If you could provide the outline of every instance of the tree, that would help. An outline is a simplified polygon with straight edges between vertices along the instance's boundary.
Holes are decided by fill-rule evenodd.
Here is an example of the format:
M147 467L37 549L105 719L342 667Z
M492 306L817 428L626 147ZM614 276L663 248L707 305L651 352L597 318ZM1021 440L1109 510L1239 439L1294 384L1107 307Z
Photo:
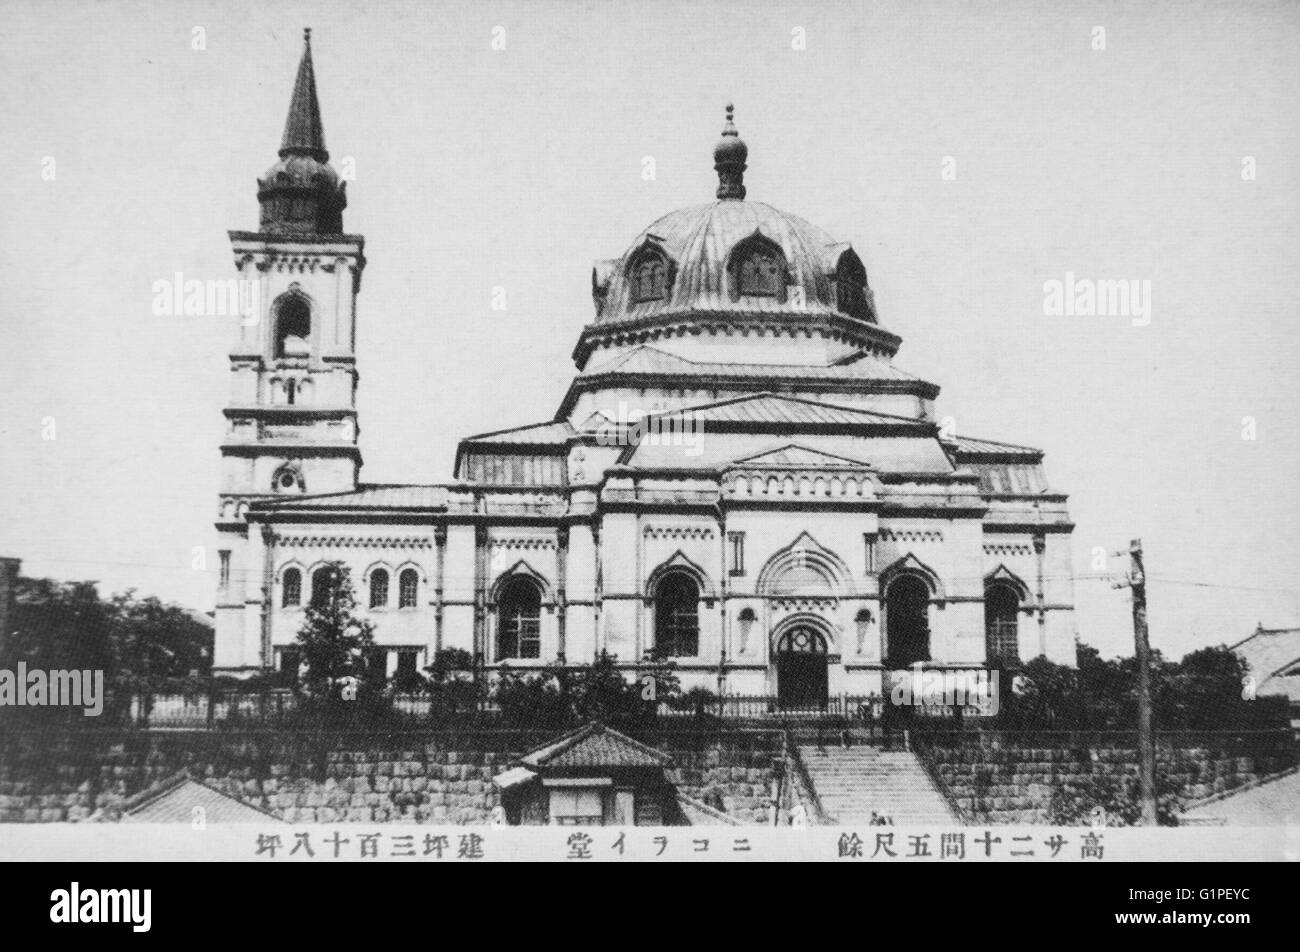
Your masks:
M479 687L473 676L473 656L467 650L455 648L444 648L436 652L432 662L424 669L428 676L423 685L431 698L431 718L438 719L473 712L479 699Z
M358 699L346 696L349 687L368 692L377 687L369 676L365 663L367 652L373 648L373 623L357 616L355 596L348 567L336 561L319 570L329 573L318 600L315 593L305 612L304 621L296 637L306 671L301 683L308 696L319 699Z

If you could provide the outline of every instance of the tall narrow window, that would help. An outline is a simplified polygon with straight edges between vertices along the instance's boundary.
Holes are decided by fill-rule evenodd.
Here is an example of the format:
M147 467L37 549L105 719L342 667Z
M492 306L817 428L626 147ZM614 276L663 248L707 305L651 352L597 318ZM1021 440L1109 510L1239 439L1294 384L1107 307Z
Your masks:
M383 569L376 569L370 574L369 601L369 608L384 608L388 604L389 576L387 571Z
M694 579L682 572L672 572L662 578L656 587L654 599L655 625L655 648L666 657L693 657L698 655L699 639L699 589Z
M864 538L865 566L866 574L874 574L877 570L876 564L877 556L877 535L874 533L865 533Z
M413 568L407 568L402 571L399 577L399 608L412 608L417 606L419 580L417 571Z
M987 656L989 664L1006 663L1014 664L1019 661L1018 624L1019 597L1011 586L1004 584L994 584L987 588L985 594L985 619Z
M540 631L541 593L535 582L527 578L520 577L511 579L503 584L497 598L498 637L497 642L497 660L540 658Z
M729 532L728 536L731 552L731 563L729 572L730 576L745 576L744 552L745 532Z
M282 607L299 606L301 599L301 571L295 567L285 570L282 581Z
M317 569L312 576L312 586L311 605L316 608L323 608L329 603L334 585L334 570L327 566Z
M228 586L230 579L230 566L231 550L219 550L219 585L222 587Z

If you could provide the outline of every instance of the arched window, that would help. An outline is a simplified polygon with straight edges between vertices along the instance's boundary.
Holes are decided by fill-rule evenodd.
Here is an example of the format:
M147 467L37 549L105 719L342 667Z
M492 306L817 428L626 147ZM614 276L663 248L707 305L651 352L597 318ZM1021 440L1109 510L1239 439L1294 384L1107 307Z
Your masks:
M904 573L889 583L886 594L885 617L887 632L887 663L890 668L906 668L917 662L930 660L930 634L928 621L929 589L924 580L915 574Z
M280 358L307 354L309 350L309 342L311 327L310 307L306 300L296 295L292 295L281 302L277 310L275 328L275 357Z
M985 590L985 620L987 659L990 664L1003 663L1019 663L1018 629L1018 612L1020 599L1016 591L1008 584L992 584Z
M698 655L699 639L699 588L695 580L683 572L677 571L665 575L657 584L654 599L655 623L655 647L658 653L667 657L694 657Z
M739 613L738 620L740 639L740 649L741 653L746 653L749 649L752 630L756 621L756 613L752 608L746 607Z
M369 585L369 608L384 608L388 602L389 580L388 572L384 569L376 569L370 574Z
M497 598L498 637L497 642L497 660L540 658L540 632L541 592L535 582L528 578L518 577L507 581L501 586Z
M322 608L328 604L335 584L335 571L327 565L316 570L312 576L312 588L311 603L313 607Z
M412 608L417 606L419 578L418 573L414 568L406 568L399 575L399 608Z
M291 567L284 572L282 580L282 607L298 606L301 601L301 584L302 578L300 570Z
M668 265L662 254L648 250L635 259L630 270L632 297L634 303L665 299L668 295Z

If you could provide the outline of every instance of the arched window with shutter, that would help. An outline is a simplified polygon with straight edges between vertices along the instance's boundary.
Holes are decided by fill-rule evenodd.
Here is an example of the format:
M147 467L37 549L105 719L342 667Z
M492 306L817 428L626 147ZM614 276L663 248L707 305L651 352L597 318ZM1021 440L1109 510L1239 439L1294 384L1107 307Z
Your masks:
M696 657L699 650L699 609L700 591L696 580L683 571L674 571L662 576L655 589L654 605L655 649L661 655L667 657Z
M379 568L371 572L369 582L369 607L373 609L387 607L389 591L389 575L386 569Z
M282 607L294 607L299 605L301 601L301 593L302 575L300 570L296 568L289 568L284 573L282 579Z
M508 580L501 585L497 597L497 660L540 658L540 637L541 591L533 580L522 575Z

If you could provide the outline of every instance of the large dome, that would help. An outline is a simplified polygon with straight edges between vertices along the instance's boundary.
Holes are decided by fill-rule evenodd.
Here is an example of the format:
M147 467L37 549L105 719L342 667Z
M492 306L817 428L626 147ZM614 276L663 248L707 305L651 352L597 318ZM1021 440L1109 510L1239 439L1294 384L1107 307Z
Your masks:
M646 227L621 258L597 266L593 279L598 324L702 312L745 314L839 315L876 323L862 262L847 243L839 243L817 226L765 203L739 200L722 200L673 211ZM748 251L775 263L776 271L772 287L744 287L742 271Z
M584 329L573 355L580 369L594 351L703 334L713 337L814 337L836 351L835 359L857 352L891 358L900 344L899 337L880 327L864 264L853 249L805 220L762 202L746 201L744 178L749 152L734 126L732 106L728 106L726 124L713 153L719 180L716 202L687 207L663 216L641 232L620 258L598 262L591 273L596 319ZM738 359L753 361L741 355L745 348L732 351Z

